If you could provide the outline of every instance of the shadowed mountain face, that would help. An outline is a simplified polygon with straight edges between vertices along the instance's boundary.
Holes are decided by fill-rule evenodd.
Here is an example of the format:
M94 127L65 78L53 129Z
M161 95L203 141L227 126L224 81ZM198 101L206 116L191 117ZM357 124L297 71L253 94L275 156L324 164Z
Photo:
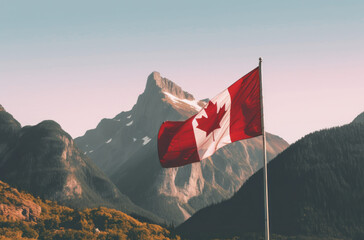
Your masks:
M1 152L3 152L8 146L8 145L16 140L18 133L21 128L21 126L19 122L14 119L12 115L6 112L2 105L0 105L0 160L1 158Z
M331 237L342 239L364 239L364 150L364 123L353 123L347 125L313 133L306 136L292 145L274 159L268 166L269 203L271 232L277 234L288 236ZM263 196L263 182L262 169L250 178L232 198L219 204L203 209L177 228L179 232L193 239L207 239L215 237L247 236L247 233L255 232L264 233Z
M197 163L178 168L164 169L160 166L157 149L157 133L162 122L168 120L185 120L200 111L207 101L196 101L192 95L184 91L177 85L168 79L161 77L159 73L153 72L148 78L145 90L139 97L133 108L127 112L122 112L112 119L103 119L95 129L87 131L85 135L76 139L76 143L111 179L119 189L123 193L130 197L132 201L143 208L152 212L169 222L180 223L187 219L197 210L208 205L222 200L232 196L235 191L240 188L244 181L262 166L262 148L261 137L234 143L219 150L214 156ZM268 157L272 158L288 146L284 140L268 133Z
M35 126L28 126L21 128L20 124L8 113L3 110L0 114L0 179L7 182L12 185L30 192L35 195L47 199L53 200L66 205L78 208L104 206L112 207L126 212L145 216L157 221L161 220L152 214L139 208L131 202L129 198L121 194L119 190L93 162L86 156L77 149L72 138L54 121L44 121Z

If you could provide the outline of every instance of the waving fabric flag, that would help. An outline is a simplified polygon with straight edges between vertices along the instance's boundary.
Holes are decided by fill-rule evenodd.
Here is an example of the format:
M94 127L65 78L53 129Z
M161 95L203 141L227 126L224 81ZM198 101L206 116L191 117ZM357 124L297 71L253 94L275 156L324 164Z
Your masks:
M184 121L166 121L161 125L158 136L158 150L160 162L163 167L177 167L202 160L214 154L214 152L225 145L239 140L251 138L262 134L261 116L259 67L253 70L237 81L228 88L212 99L209 102L199 113Z

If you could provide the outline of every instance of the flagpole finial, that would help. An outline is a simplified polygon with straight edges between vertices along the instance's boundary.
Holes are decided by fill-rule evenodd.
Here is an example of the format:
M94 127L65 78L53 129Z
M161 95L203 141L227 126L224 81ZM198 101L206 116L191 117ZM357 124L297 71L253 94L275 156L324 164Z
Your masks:
M259 63L263 62L262 61L262 58L260 56L259 58Z

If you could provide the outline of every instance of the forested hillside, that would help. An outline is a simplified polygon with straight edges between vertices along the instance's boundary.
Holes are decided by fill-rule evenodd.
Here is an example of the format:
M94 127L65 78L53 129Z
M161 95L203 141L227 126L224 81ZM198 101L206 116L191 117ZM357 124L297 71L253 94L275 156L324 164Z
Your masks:
M46 200L44 201L39 198L35 198L30 194L21 192L5 183L0 181L0 239L81 239L133 239L138 240L145 239L158 239L165 240L172 239L179 240L179 236L174 236L170 231L158 225L141 222L120 211L115 210L102 207L91 209L78 210L58 205L56 202Z
M359 122L320 131L310 134L293 144L268 164L269 205L270 209L270 221L271 233L289 237L303 236L309 238L364 239L364 124ZM263 182L262 169L248 180L236 194L230 199L221 203L201 210L178 228L178 232L194 239L207 239L219 237L247 236L251 234L259 236L264 232L263 199ZM260 239L253 237L250 239Z

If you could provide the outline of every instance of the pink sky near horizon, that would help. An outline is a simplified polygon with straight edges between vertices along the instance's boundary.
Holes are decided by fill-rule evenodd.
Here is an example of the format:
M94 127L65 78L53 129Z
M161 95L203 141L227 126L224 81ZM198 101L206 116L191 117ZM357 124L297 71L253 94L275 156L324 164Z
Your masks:
M23 125L34 125L46 119L56 120L72 137L82 136L88 129L95 128L102 118L111 118L121 112L130 110L145 87L147 77L153 71L157 71L200 99L213 97L258 65L258 58L263 57L263 82L266 131L279 135L291 144L310 132L349 123L364 110L364 74L363 70L364 42L364 19L362 15L364 4L359 1L333 1L331 5L320 1L310 1L294 4L287 1L283 4L269 5L257 11L252 11L241 16L236 13L244 12L247 4L252 9L256 9L255 3L233 1L226 5L213 0L206 9L204 4L190 4L174 6L161 1L145 10L128 3L113 2L113 6L101 5L95 1L85 7L81 4L68 9L69 2L55 8L49 3L38 1L32 5L9 3L0 7L0 103Z
M363 101L363 84L360 79L347 80L347 70L340 69L331 74L327 68L306 68L310 71L303 75L302 70L283 67L279 70L269 60L263 59L263 79L265 122L267 131L278 135L291 143L309 133L318 130L348 123L364 110ZM140 94L144 91L147 77L151 71L136 75L132 85L117 81L123 77L117 74L106 77L106 82L97 78L91 83L73 81L72 84L60 84L56 87L44 85L32 88L22 89L15 86L12 90L18 94L12 97L1 103L22 125L34 125L48 118L57 121L68 132L74 137L82 136L86 130L94 128L102 118L112 118L120 112L130 110ZM162 76L172 80L199 99L206 98L211 98L227 87L240 77L255 67L253 62L250 68L244 67L242 71L228 74L220 69L216 70L214 76L197 76L187 72L177 72L170 75L176 75L177 80L160 70ZM57 82L70 75L76 79L78 74L70 72L66 75L56 76L50 76ZM211 82L219 82L216 87L211 87ZM307 83L306 79L312 79ZM188 76L189 82L185 80ZM360 69L358 65L356 69Z

